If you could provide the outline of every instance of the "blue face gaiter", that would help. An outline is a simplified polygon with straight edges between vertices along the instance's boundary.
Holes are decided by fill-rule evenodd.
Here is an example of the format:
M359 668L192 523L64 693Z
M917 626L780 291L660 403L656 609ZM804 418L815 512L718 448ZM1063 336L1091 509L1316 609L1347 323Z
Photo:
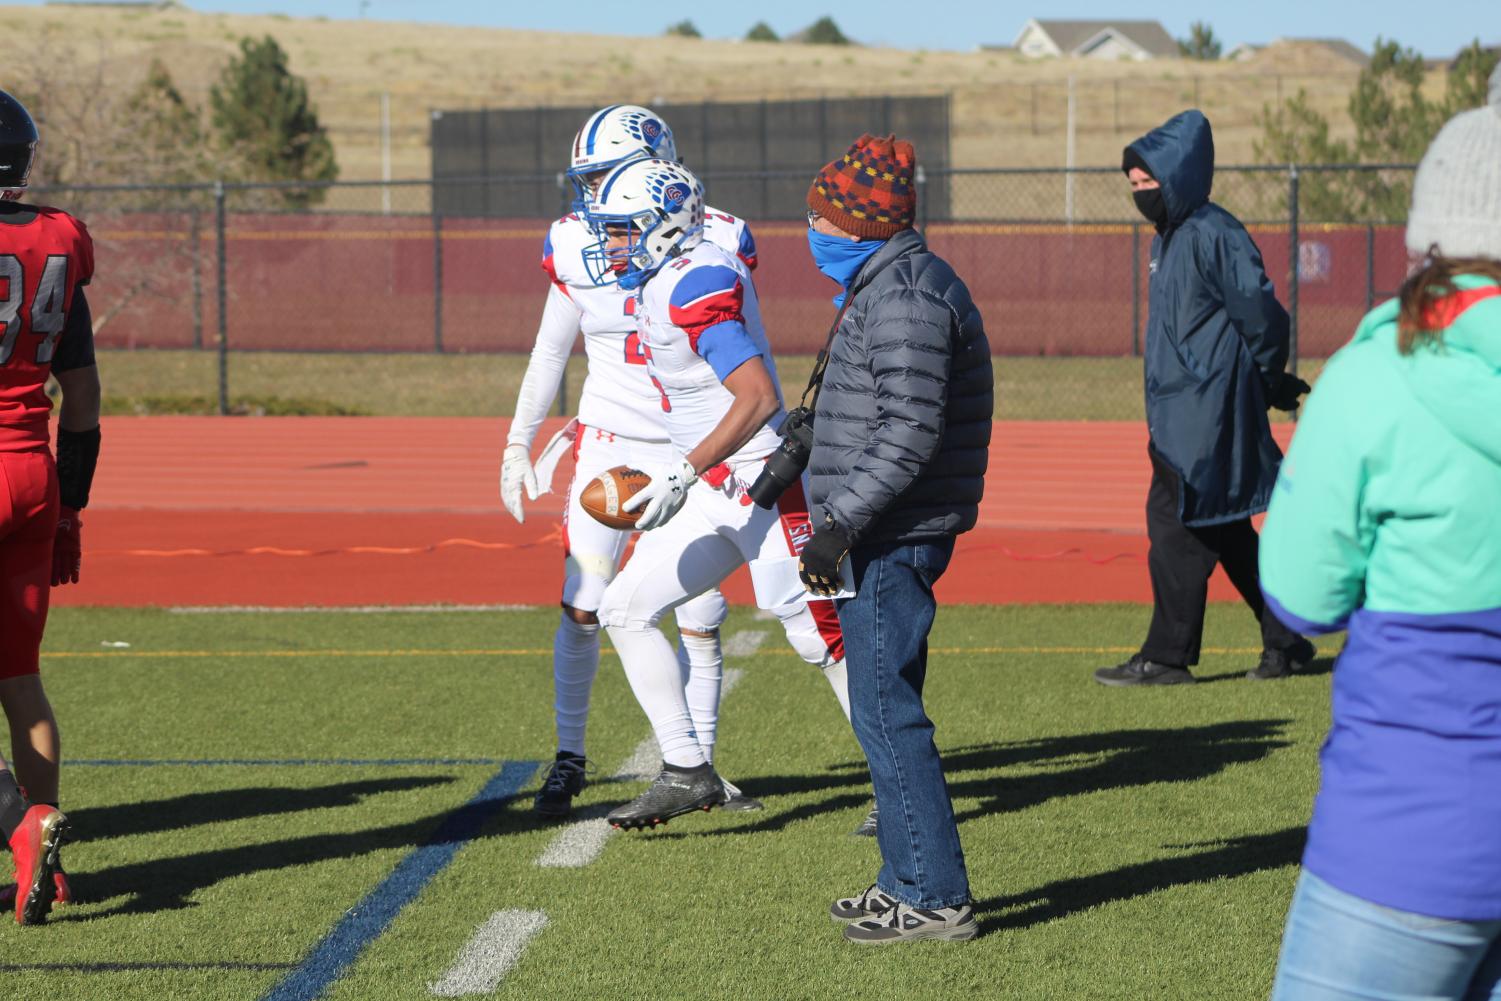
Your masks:
M837 307L842 307L850 284L865 262L884 245L886 241L862 240L858 242L847 238L822 234L810 228L806 233L813 260L819 270L845 289L832 300Z

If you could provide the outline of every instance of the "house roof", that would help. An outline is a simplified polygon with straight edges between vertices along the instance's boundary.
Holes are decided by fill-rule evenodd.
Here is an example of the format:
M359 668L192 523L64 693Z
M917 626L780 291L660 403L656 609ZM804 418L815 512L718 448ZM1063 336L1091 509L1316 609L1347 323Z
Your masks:
M1156 57L1176 56L1179 52L1177 43L1161 24L1154 20L1054 20L1034 19L1028 24L1035 24L1050 37L1062 52L1071 53L1106 30L1113 30L1131 41L1148 53Z
M1273 44L1284 43L1295 43L1309 45L1318 45L1343 58L1353 63L1364 65L1369 62L1370 55L1345 39L1337 38L1277 38Z

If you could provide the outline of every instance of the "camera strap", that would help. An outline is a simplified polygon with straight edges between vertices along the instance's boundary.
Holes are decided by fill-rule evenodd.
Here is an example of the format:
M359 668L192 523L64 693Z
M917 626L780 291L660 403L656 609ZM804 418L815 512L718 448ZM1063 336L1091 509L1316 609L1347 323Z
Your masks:
M840 308L831 327L825 344L817 356L816 361L807 386L800 402L800 406L811 411L816 408L816 403L829 360L832 343L838 331L844 315L853 299L853 294L847 294L844 304Z

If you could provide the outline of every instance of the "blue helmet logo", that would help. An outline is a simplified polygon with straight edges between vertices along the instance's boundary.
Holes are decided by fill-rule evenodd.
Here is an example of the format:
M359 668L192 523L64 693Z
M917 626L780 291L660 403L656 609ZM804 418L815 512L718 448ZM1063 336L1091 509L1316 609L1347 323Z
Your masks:
M670 209L676 209L682 206L690 196L691 191L688 185L680 181L668 185L663 191L662 198L666 207Z
M662 126L660 122L654 119L649 118L642 121L640 125L640 130L643 136L654 145L656 141L662 134Z

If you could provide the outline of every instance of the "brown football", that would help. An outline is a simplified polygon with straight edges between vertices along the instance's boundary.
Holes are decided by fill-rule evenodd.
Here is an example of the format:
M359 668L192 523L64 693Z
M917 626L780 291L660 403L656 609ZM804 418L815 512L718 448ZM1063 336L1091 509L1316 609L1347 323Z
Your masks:
M609 527L619 529L632 529L641 515L640 511L628 513L622 511L622 506L649 483L651 478L647 473L623 465L606 470L587 484L580 497L580 504L594 519Z

